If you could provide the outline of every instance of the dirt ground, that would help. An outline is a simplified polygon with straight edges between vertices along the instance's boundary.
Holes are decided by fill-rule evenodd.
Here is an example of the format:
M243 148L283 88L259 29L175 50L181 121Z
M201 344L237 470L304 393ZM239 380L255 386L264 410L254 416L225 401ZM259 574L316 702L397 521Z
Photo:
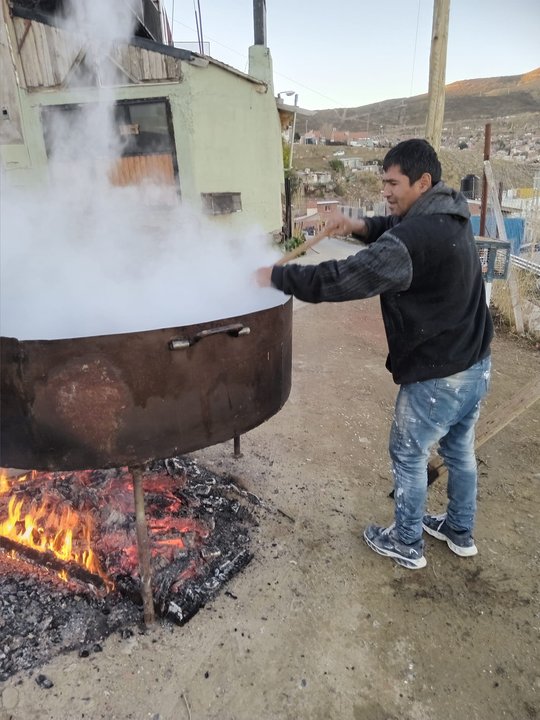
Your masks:
M103 645L103 651L81 659L75 654L63 655L36 671L10 679L1 686L0 720L145 720L487 720L540 718L539 486L540 482L540 402L527 410L479 450L479 507L476 534L479 556L459 559L433 537L426 540L427 568L413 573L372 552L361 539L364 526L370 522L389 523L392 519L391 482L387 442L396 388L384 367L386 348L377 300L312 306L296 303L294 317L293 386L289 400L278 414L242 438L242 457L234 460L231 442L193 454L213 471L232 474L268 504L253 537L254 561L184 627L161 624L128 640L113 635ZM499 408L540 372L540 352L530 344L500 332L494 342L492 390L484 406L484 414ZM443 509L446 489L440 482L429 489L429 510ZM55 683L51 689L41 688L34 679L40 671Z

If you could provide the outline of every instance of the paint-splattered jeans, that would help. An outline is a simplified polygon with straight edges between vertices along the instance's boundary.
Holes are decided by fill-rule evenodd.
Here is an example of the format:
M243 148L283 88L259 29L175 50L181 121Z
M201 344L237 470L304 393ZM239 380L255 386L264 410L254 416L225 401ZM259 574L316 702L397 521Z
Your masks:
M422 517L425 511L427 488L427 464L431 448L439 442L439 452L448 470L448 494L447 520L454 530L473 530L476 509L477 477L475 450L475 426L480 410L480 401L488 392L490 376L490 356L466 370L449 377L402 385L398 394L390 437L389 449L393 467L396 529L402 542L413 543L422 537Z

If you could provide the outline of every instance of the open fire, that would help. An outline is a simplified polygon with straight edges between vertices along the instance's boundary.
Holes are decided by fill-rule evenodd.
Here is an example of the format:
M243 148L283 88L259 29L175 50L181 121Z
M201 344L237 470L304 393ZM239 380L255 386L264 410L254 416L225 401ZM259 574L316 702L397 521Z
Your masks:
M48 557L53 557L59 561L59 576L63 579L67 578L67 567L72 564L85 568L88 572L101 578L108 589L113 589L114 584L102 569L96 555L91 546L93 531L93 520L90 512L79 513L68 506L61 507L60 496L46 495L40 503L30 499L31 495L26 492L26 486L41 482L39 474L33 471L28 475L21 476L15 481L10 481L5 473L0 476L0 494L5 495L11 493L7 508L7 519L0 523L0 545L39 560L37 553L42 553L46 565ZM14 493L12 486L16 482L17 488ZM66 568L61 568L61 563L66 563Z
M0 614L11 621L0 625L0 679L43 661L59 650L79 648L99 641L108 634L141 620L141 601L132 476L127 468L71 472L31 472L15 479L3 474L0 478ZM254 523L253 508L257 499L229 479L220 477L184 458L173 458L147 465L143 478L152 572L152 594L158 615L183 625L213 596L227 580L250 561L249 532ZM39 631L33 649L17 640L28 636L36 617L46 617L46 632ZM81 599L88 610L77 623L77 633L63 632L75 619L70 614L75 598L78 602L77 611L80 615ZM106 607L107 622L96 623L94 615L103 613ZM27 618L24 607L32 607Z

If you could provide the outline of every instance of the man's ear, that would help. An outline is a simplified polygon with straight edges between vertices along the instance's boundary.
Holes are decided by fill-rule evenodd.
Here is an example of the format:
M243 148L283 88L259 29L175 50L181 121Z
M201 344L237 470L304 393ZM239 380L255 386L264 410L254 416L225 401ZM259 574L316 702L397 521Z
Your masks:
M428 191L432 186L432 178L431 174L426 172L422 174L418 181L420 189L422 194Z

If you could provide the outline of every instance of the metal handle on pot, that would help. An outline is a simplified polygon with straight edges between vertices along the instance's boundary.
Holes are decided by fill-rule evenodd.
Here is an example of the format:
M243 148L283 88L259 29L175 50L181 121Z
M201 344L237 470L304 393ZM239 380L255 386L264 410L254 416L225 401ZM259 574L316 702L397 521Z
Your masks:
M175 338L169 341L169 348L172 350L176 350L185 349L193 345L208 336L224 333L236 337L250 334L250 328L239 323L207 329L199 332L189 339Z

